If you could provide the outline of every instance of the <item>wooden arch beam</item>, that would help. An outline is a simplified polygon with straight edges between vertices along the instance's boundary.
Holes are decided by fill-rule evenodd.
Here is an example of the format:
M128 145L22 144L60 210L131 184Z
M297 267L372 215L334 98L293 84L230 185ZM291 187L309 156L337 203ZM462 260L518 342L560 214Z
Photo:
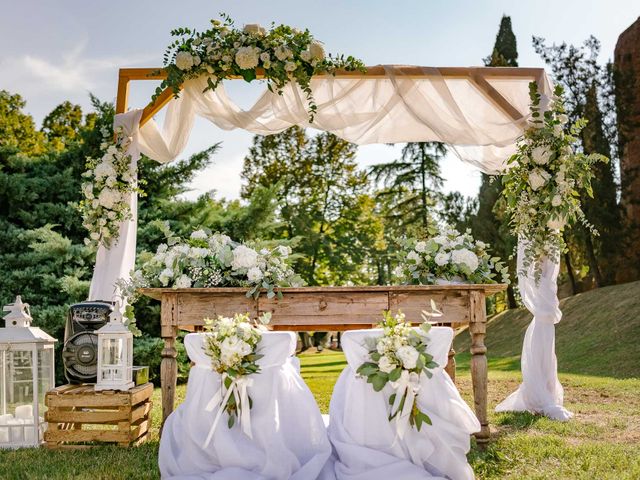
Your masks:
M436 69L443 78L466 78L488 99L507 116L514 121L520 120L523 116L512 104L491 85L487 78L529 78L536 81L541 88L544 80L544 68L490 67L445 67ZM127 111L128 103L129 85L131 81L152 80L158 81L166 78L166 74L162 68L121 68L119 72L118 89L116 101L116 113L123 113ZM165 89L158 97L144 108L140 122L141 127L167 105L174 95L171 89ZM383 78L387 76L384 66L367 67L366 72L340 70L335 73L334 78ZM425 73L423 67L405 66L395 66L396 71L402 78L428 78L431 74ZM256 79L264 78L264 72L258 69Z

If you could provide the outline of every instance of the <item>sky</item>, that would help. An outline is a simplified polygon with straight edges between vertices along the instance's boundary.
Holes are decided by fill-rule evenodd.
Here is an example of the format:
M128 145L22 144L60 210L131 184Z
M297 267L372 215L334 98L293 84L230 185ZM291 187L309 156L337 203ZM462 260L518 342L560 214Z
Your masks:
M26 109L39 125L47 113L66 99L81 105L86 112L90 109L89 92L104 101L115 101L118 67L159 67L173 27L191 27L201 30L222 11L228 13L239 27L250 22L267 26L274 22L309 29L329 52L351 54L368 64L410 64L428 66L479 66L492 50L501 16L510 15L518 44L519 65L523 67L545 66L531 46L532 35L541 36L551 43L581 43L592 34L602 42L601 61L611 60L618 36L640 16L640 0L313 0L184 0L180 2L161 0L121 0L97 1L75 0L0 0L0 41L4 48L0 50L0 89L21 94L27 102ZM190 199L214 189L220 197L238 198L241 184L240 174L243 160L253 136L245 131L225 132L203 120L198 120L183 157L222 141L222 147L210 167L200 173L191 186ZM480 172L449 155L442 163L446 191L457 190L467 196L476 196L480 180ZM359 148L357 161L363 167L397 158L402 146L371 145ZM239 106L249 107L265 87L260 83L248 84L234 80L226 89ZM156 82L145 81L132 83L129 107L143 107L150 99Z

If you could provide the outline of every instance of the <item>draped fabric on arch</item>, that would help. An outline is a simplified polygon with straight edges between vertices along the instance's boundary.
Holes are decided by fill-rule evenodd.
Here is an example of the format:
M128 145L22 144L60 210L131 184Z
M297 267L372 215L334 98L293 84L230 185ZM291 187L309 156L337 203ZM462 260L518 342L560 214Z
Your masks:
M311 81L314 99L318 107L314 120L310 125L305 95L297 85L290 83L280 95L266 90L249 110L243 110L228 97L223 85L212 91L203 92L207 82L203 78L186 81L179 98L170 101L162 129L152 120L139 127L141 110L134 110L116 116L115 123L123 126L132 138L130 153L134 162L143 154L161 163L173 161L185 148L196 116L202 116L224 130L241 128L256 134L274 134L296 125L324 130L357 144L439 141L451 146L459 158L486 173L497 174L505 169L506 161L515 150L517 140L527 126L529 113L528 83L537 79L543 107L551 95L551 82L542 70L530 69L531 75L500 75L500 69L484 68L460 69L460 75L442 75L439 68L420 67L420 75L405 75L403 66L384 66L385 75L344 77L318 76ZM115 282L120 278L128 278L135 262L136 198L131 196L133 219L121 226L119 241L107 249L100 245L91 285L90 299L110 299L115 292ZM556 293L540 290L535 295L551 295ZM553 343L546 351L553 353ZM523 371L525 385L529 381ZM537 305L533 301L533 315Z

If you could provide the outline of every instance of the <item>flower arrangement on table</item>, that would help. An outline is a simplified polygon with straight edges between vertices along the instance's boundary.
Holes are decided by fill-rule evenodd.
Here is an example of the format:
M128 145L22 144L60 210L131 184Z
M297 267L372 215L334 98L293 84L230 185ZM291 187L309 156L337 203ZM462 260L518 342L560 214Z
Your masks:
M420 378L422 373L431 379L431 370L439 366L427 352L427 335L431 327L427 321L423 322L417 330L405 321L405 316L400 312L394 316L387 310L383 315L383 321L377 326L383 330L383 335L379 337L368 337L366 341L370 360L364 363L357 369L356 374L366 378L376 392L380 392L389 383L395 392L389 396L390 411L388 419L392 421L395 417L398 436L402 438L408 425L414 426L419 431L423 423L431 425L430 417L418 409L417 400L420 388ZM435 312L430 314L423 312L424 315L439 315L432 302Z
M211 411L218 405L219 409L204 446L208 445L211 439L223 412L228 414L227 426L231 429L237 420L244 433L252 437L249 411L252 407L252 401L246 389L253 384L250 376L261 371L257 361L264 356L257 353L257 347L270 320L270 313L266 313L255 322L251 320L248 314L236 314L232 318L220 316L214 320L205 318L205 353L210 356L212 369L221 375L222 381L225 391L221 388L207 406L206 410Z
M106 128L102 130L103 140L100 148L103 153L101 157L96 159L88 157L86 161L86 170L82 176L87 180L82 183L83 198L79 207L83 220L83 226L89 231L89 237L84 240L86 244L95 246L102 244L108 248L113 241L118 239L120 223L132 218L130 203L130 195L134 192L142 194L137 177L137 170L131 161L131 156L126 153L131 141L124 133L121 127L112 132Z
M468 229L463 235L449 225L439 229L433 229L430 236L424 239L404 238L399 240L400 248L398 255L400 263L393 271L394 276L402 283L426 285L448 283L474 283L479 284L496 283L498 275L503 283L509 283L508 268L498 257L491 256L489 252L489 245L483 242L474 240Z
M353 70L364 70L364 64L351 56L327 56L322 43L316 41L308 30L303 31L285 25L273 26L268 30L256 24L245 25L243 29L234 28L234 22L227 14L221 14L222 20L211 20L212 27L200 33L190 28L178 28L170 32L177 39L169 45L164 55L164 69L167 76L155 92L154 99L166 88L171 88L175 96L179 96L181 86L186 80L203 76L207 78L206 90L214 90L224 80L238 75L249 83L257 78L257 69L262 68L261 74L268 85L269 90L280 93L289 82L295 81L306 94L311 122L317 109L310 86L312 76L319 73L333 73L338 69Z
M543 110L536 82L531 82L530 86L531 110L530 126L518 142L517 152L508 160L508 169L502 178L512 232L524 242L523 274L533 264L534 277L538 282L541 274L542 259L547 258L555 262L559 261L560 254L565 248L562 232L566 226L579 221L593 234L598 234L587 220L581 207L580 192L584 191L592 197L591 179L595 176L591 167L598 162L608 162L607 157L599 154L586 155L573 149L578 137L588 121L580 119L570 126L565 111L562 86L556 86L548 108Z
M140 255L142 262L139 269L132 272L130 281L120 282L119 286L127 298L135 297L136 289L149 287L153 288L164 287L182 288L201 287L248 287L247 296L257 298L264 289L268 298L282 295L278 287L301 286L303 281L293 270L290 263L291 247L281 245L271 248L257 244L241 243L236 242L226 235L200 229L193 232L187 240L174 235L167 223L161 224L168 241L159 245L155 254Z

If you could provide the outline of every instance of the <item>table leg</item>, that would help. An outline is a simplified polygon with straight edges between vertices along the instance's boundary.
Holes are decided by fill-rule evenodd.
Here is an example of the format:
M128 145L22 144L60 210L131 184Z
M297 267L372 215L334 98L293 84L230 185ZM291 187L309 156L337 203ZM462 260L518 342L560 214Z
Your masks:
M490 430L488 424L487 406L488 400L488 382L487 359L486 355L487 349L484 343L486 331L486 325L485 298L483 292L473 291L470 294L470 309L471 315L469 327L471 338L471 372L476 415L481 425L481 430L475 434L477 443L481 445L488 443L490 436Z
M177 308L177 298L175 294L163 295L161 310L161 335L164 342L164 347L161 354L162 358L161 363L161 383L162 405L162 425L164 425L165 420L174 411L175 394L177 383L177 351L175 347L177 332L175 316Z
M448 357L448 362L445 368L445 370L448 374L454 383L455 383L456 371L456 364L455 355L456 353L452 345L449 352Z

